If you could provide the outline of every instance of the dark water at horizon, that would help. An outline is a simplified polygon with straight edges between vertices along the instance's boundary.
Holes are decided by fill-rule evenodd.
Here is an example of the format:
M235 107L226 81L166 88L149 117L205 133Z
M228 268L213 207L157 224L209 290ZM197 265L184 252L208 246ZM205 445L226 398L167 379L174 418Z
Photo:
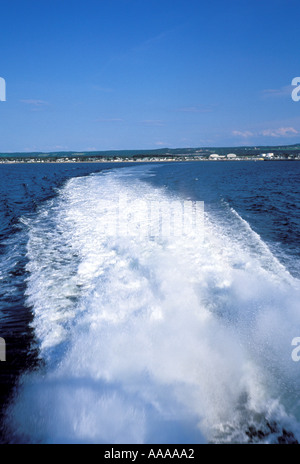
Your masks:
M300 335L299 286L300 195L299 188L300 163L296 162L246 162L207 163L125 164L0 165L0 334L7 342L7 361L0 363L1 404L8 417L2 420L2 442L171 443L224 442L287 442L300 439L299 365L291 360L291 340ZM109 200L107 209L100 209L100 200L125 195L131 201L140 198L205 201L205 236L203 242L195 235L162 241L152 238L140 240L103 238L99 232L101 224L109 219Z

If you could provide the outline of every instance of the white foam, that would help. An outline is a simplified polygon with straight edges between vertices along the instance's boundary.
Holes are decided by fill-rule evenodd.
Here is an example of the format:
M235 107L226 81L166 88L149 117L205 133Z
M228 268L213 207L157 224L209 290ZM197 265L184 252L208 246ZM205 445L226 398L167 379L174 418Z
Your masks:
M70 180L55 199L44 206L36 219L29 224L28 263L29 276L27 290L28 303L34 310L34 326L40 345L40 354L45 363L43 372L27 375L9 412L10 422L18 436L34 442L85 442L128 443L155 442L158 432L166 444L179 435L187 442L187 434L197 441L248 441L247 431L251 425L265 432L265 441L274 441L284 426L298 435L299 404L297 393L298 365L292 362L290 344L299 327L300 317L298 310L299 283L291 277L247 224L233 212L228 213L228 224L224 225L206 214L204 238L201 233L171 237L140 237L103 235L103 224L109 222L121 194L132 200L139 198L158 201L171 201L166 192L143 182L144 170L131 168ZM280 424L277 432L271 433L267 421ZM107 209L100 200L107 200Z

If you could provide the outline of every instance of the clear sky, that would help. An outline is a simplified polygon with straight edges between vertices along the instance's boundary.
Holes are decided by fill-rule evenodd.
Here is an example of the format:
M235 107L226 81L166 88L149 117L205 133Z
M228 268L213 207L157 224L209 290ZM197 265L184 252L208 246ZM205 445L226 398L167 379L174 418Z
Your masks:
M300 142L300 102L294 102L291 97L291 80L300 75L299 39L300 35L300 1L294 0L0 0L1 27L0 32L0 76L6 80L6 102L0 102L0 152L27 151L99 150L252 145L287 144Z

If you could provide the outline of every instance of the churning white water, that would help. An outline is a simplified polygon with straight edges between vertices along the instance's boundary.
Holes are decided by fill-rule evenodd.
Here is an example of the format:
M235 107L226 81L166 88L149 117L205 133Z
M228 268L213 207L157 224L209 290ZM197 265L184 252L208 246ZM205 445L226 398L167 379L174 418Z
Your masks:
M298 422L300 418L298 386L300 366L291 359L291 340L300 335L299 284L275 258L261 239L237 213L228 207L224 216L205 214L203 224L189 233L166 236L139 234L108 233L118 214L118 231L122 231L135 216L141 221L149 221L148 211L135 209L137 198L150 202L172 202L180 208L180 199L144 181L144 176L151 175L143 168L126 168L87 177L71 179L61 190L56 198L43 205L37 217L27 222L29 236L27 249L28 263L27 302L34 312L34 327L39 346L42 365L39 370L23 375L15 400L8 410L9 423L17 441L52 443L134 443L273 442L300 438ZM127 197L120 212L120 199Z

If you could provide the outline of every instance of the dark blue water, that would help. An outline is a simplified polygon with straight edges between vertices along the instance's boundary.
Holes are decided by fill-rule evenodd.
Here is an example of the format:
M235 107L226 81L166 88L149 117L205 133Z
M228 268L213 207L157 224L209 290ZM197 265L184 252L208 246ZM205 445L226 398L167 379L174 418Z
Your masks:
M207 211L219 211L224 203L234 208L251 226L283 261L293 275L300 277L299 260L300 219L299 215L300 205L300 164L288 162L271 163L245 162L234 163L184 163L171 166L164 166L160 171L162 175L150 179L152 183L179 192L185 198L190 198L194 200L203 200Z
M103 170L103 164L80 163L71 165L61 164L32 164L0 165L0 314L0 337L4 338L6 343L7 363L0 363L0 415L3 411L19 374L27 369L35 366L38 354L35 348L34 334L29 325L32 320L32 313L25 305L26 279L27 275L25 267L27 263L26 252L26 245L29 239L20 220L24 217L31 217L36 215L40 205L48 199L54 197L67 180L73 177L88 175ZM105 163L105 169L116 167L116 163ZM120 166L124 167L123 162Z
M7 361L0 363L0 376L2 413L7 413L8 418L2 420L2 442L182 443L209 442L292 442L299 438L300 399L298 395L299 365L291 360L291 340L299 335L299 242L300 232L299 209L299 184L300 162L189 162L134 166L122 164L0 165L0 335L7 343ZM193 236L176 240L113 239L100 235L100 226L110 219L109 198L126 194L130 201L140 198L205 201L205 231L204 242ZM100 207L101 201L107 201L107 209Z

